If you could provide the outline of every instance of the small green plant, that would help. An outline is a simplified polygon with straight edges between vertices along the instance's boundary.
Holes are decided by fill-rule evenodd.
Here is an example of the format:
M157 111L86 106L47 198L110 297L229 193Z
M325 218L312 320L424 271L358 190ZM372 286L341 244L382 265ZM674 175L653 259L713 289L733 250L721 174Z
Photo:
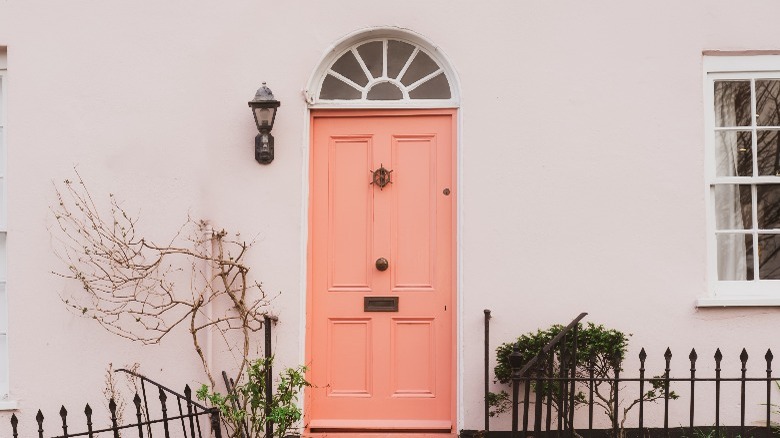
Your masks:
M693 429L683 428L679 438L741 438L740 434L729 433L729 428L733 432L735 428L731 428L724 426L720 426L720 430L719 434L714 425L707 427L694 427ZM754 438L754 435L748 434L745 438Z
M619 410L615 410L614 389L615 370L620 369L628 347L629 334L589 322L585 325L579 324L577 335L575 373L577 379L589 379L592 366L593 382L594 406L600 407L612 422L618 422L623 437L623 428L627 413L638 403L640 399L619 401ZM554 325L546 329L521 335L515 343L505 343L496 348L497 364L494 370L496 382L511 385L512 370L509 360L515 344L521 357L521 363L525 364L541 352L543 348L565 328L560 325ZM490 416L497 416L511 409L511 398L506 389L496 393L489 393L488 402L491 407ZM562 395L558 384L543 383L541 388L536 388L536 382L531 381L533 391L541 391L552 403L556 410L561 409L566 400L562 400ZM641 396L644 402L652 402L665 397L666 392L663 378L657 376L647 380L651 388ZM574 394L575 406L586 404L588 400L581 388L590 389L591 382L585 381ZM549 359L553 359L553 375L559 375L560 349L550 353ZM562 345L568 353L574 350L574 340L572 336L566 336ZM669 390L668 398L677 399L679 395ZM548 362L543 369L548 369Z
M205 383L196 393L198 400L206 400L214 407L219 408L224 427L231 438L240 437L251 438L264 437L267 422L272 421L274 425L274 437L283 438L302 419L302 413L297 403L300 391L311 384L305 380L306 367L286 368L279 375L278 382L270 404L266 404L265 387L267 371L273 362L273 358L250 360L244 377L226 395L213 391ZM267 407L270 413L266 415Z
M770 426L774 435L780 435L780 425L777 421L771 420ZM780 414L780 405L775 403L770 403L771 411L774 414ZM776 388L780 390L780 381L774 381ZM765 406L767 404L762 404Z

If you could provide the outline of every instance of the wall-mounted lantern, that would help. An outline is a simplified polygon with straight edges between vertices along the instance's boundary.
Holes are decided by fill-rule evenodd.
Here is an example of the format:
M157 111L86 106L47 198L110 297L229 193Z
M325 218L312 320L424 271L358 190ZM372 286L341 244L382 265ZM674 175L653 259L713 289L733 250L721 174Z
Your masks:
M277 109L280 105L279 101L275 100L271 90L267 87L264 81L261 87L257 91L254 99L248 103L253 112L254 117L259 133L255 139L255 157L258 162L262 164L268 164L274 160L274 138L270 133L273 127L274 122Z

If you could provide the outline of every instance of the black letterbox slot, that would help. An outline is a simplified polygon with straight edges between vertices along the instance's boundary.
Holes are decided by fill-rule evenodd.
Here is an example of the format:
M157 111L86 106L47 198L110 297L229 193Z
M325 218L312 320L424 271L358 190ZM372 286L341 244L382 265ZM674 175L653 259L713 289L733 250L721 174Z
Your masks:
M398 312L398 303L399 297L364 297L364 312Z

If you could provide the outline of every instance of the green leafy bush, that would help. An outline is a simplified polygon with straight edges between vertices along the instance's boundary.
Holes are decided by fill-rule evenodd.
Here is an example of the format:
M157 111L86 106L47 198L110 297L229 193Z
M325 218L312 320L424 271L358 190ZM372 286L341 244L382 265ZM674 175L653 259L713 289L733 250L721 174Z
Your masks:
M311 385L305 379L306 367L288 368L281 372L270 405L265 402L265 387L267 371L273 362L273 357L268 359L258 359L250 361L245 377L226 395L212 391L205 383L197 392L198 400L206 400L214 407L219 409L223 423L230 437L242 437L251 438L264 437L266 424L270 420L274 425L274 437L283 438L303 416L297 404L298 397L302 389ZM270 408L270 413L266 415L266 407Z
M620 370L628 347L629 334L589 322L585 325L578 324L577 351L575 374L577 378L589 378L592 365L594 380L593 384L594 406L601 407L611 422L618 421L622 433L627 412L637 404L640 399L619 401L619 412L615 410L614 399L614 378L616 369ZM546 329L521 335L515 343L505 343L496 348L497 364L494 369L496 383L511 385L511 367L509 359L516 344L523 365L539 354L548 343L565 328L561 325L554 325ZM511 409L511 398L506 390L488 394L488 402L491 407L490 416L497 416ZM652 402L665 397L664 379L657 376L647 380L651 388L642 397L645 402ZM536 383L531 381L532 389L541 391L550 398L554 407L559 410L563 402L558 384L550 384L544 383L541 389L535 387ZM575 406L589 403L582 388L590 389L590 382L582 382L574 395ZM574 336L566 336L563 341L566 351L574 351ZM560 360L554 360L553 374L558 375ZM549 358L559 359L560 348L556 348ZM670 390L669 399L675 399L679 396Z
M614 363L622 363L628 346L628 336L622 332L589 322L585 326L578 324L577 359L577 371L586 376L590 355L594 356L596 368L595 376L606 376L614 367ZM541 352L542 348L563 330L564 326L556 324L547 329L522 335L516 340L523 365ZM509 357L513 350L513 343L505 343L496 348L497 364L494 370L497 382L506 383L511 383L511 367L509 363ZM572 336L566 336L566 350L572 351L574 340Z

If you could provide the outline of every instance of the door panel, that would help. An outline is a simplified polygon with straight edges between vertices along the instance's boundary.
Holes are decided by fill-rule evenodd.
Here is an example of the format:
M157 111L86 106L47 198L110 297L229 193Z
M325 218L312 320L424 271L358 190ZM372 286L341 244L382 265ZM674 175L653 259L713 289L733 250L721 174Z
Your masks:
M328 379L327 393L329 397L371 397L372 370L371 363L371 321L367 319L331 319L329 323L328 340Z
M436 341L434 333L435 320L431 319L393 319L392 344L392 397L436 397Z
M330 266L329 274L329 290L369 290L371 274L368 261L372 253L373 230L371 226L372 220L372 190L364 183L366 174L365 168L371 166L371 137L336 137L330 139L328 146L330 159L328 174L332 176L328 181L329 217L329 227L328 234L332 236L349 236L349 239L329 239L330 244L328 258Z
M391 240L394 244L393 252L396 256L396 268L394 272L393 290L398 291L404 288L432 288L434 267L436 262L435 250L436 204L436 145L434 136L393 138L393 162L402 174L396 175L396 182L393 187L394 194L393 216Z
M451 431L454 408L453 231L454 194L443 190L453 190L453 112L418 111L410 112L315 113L312 120L311 223L307 362L310 366L309 380L316 386L307 392L307 418L310 431L360 430L365 431ZM367 312L364 308L364 297L398 297L397 312ZM383 187L372 183L372 171L382 167L390 171L391 182ZM380 256L388 260L389 268L381 272L374 264Z

